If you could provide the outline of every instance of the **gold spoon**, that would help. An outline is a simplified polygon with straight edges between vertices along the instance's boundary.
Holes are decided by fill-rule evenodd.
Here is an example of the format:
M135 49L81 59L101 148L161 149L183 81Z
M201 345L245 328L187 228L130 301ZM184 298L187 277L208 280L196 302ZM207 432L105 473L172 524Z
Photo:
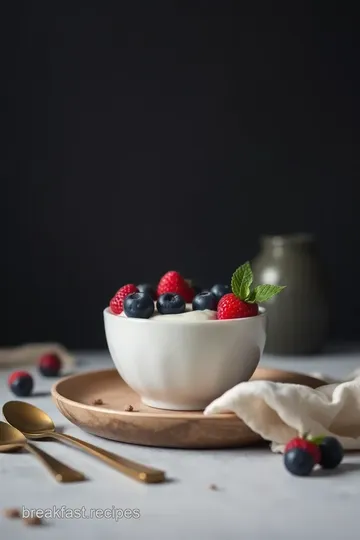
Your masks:
M37 439L52 438L62 442L70 444L86 452L126 475L134 479L147 483L156 483L163 482L166 480L164 471L143 465L118 455L76 438L72 436L63 434L55 431L55 426L51 418L42 410L28 403L19 401L8 401L3 407L3 414L7 421L13 426L17 428L29 439Z
M5 452L22 448L24 448L35 456L45 465L48 470L55 478L59 482L73 482L86 480L85 476L81 473L67 466L28 442L23 434L16 428L4 422L0 421L0 452Z

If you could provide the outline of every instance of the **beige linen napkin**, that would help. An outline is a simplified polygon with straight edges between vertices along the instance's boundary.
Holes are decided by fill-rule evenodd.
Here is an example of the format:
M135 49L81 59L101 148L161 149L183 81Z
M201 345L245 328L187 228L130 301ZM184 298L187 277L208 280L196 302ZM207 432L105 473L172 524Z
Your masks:
M7 348L0 348L0 369L3 368L15 367L23 365L35 365L41 356L52 353L58 355L62 363L62 366L67 369L73 367L75 363L74 359L62 345L55 343L31 343L29 344L25 344L17 347Z
M352 380L327 384L315 390L305 386L285 383L278 383L267 381L252 381L241 383L231 389L210 404L204 411L205 415L229 412L233 412L253 430L266 440L271 441L271 447L274 452L283 452L285 444L292 438L300 434L308 433L312 436L332 435L339 439L346 451L360 449L360 376L358 372Z

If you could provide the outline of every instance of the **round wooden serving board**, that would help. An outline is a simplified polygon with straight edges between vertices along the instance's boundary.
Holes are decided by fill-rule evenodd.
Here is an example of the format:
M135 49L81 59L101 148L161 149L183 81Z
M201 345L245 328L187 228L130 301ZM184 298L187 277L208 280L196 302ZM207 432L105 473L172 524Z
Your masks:
M259 443L262 439L233 414L225 414L205 416L200 412L169 411L151 408L143 405L138 395L129 388L115 369L109 369L73 375L62 379L52 387L52 396L60 412L71 422L89 433L112 440L141 445L175 448L190 448L195 449L240 447ZM306 375L274 369L258 368L251 380L266 380L306 385L315 388L325 384L325 382ZM130 404L133 408L132 412L124 411ZM94 400L102 400L102 404L96 405Z

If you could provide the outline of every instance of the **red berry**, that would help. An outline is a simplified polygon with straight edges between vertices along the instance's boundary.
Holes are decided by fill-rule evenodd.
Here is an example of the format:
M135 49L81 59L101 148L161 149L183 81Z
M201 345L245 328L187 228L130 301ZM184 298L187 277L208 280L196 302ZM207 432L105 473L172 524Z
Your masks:
M157 297L161 296L162 294L171 293L180 295L184 299L186 303L191 303L195 295L193 290L182 276L178 272L174 271L168 271L160 280L157 289Z
M38 365L39 370L42 375L46 377L53 377L58 375L61 368L61 361L57 355L53 354L46 354L40 358Z
M217 319L234 319L239 318L252 317L258 315L258 305L255 303L249 303L245 302L232 293L228 293L221 298L218 304L217 311Z
M320 463L321 457L321 452L319 446L309 440L300 437L296 437L288 442L285 448L284 452L285 454L289 451L297 448L306 451L311 454L316 464Z
M24 371L15 371L9 376L8 380L8 384L13 393L17 396L21 397L25 397L30 395L32 391L34 385L32 376L28 372Z
M110 302L110 308L113 314L119 315L123 310L123 302L126 297L130 294L134 293L138 291L137 287L133 284L127 284L120 288L113 297Z

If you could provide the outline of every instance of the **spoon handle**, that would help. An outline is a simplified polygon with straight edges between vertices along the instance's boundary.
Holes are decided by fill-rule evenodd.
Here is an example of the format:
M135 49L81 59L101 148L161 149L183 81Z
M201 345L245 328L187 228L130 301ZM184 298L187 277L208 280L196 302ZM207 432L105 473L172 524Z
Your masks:
M86 480L85 476L80 472L76 470L69 467L63 463L59 461L39 448L30 443L26 443L25 448L31 453L38 458L58 482L66 483L75 482Z
M136 480L147 483L159 483L165 481L165 475L164 471L147 466L141 464L120 456L72 436L56 432L47 432L47 437L51 437L59 441L70 444L83 450L96 457L108 465L120 472Z

